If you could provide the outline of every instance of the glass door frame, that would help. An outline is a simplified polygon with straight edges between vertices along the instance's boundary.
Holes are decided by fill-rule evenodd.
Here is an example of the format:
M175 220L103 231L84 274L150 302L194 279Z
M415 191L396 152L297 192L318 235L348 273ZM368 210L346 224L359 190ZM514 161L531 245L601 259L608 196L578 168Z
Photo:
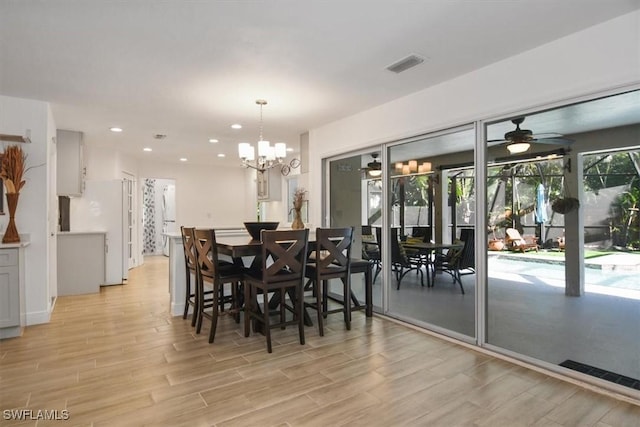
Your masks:
M319 227L331 227L331 210L330 179L330 163L336 161L357 156L366 156L373 152L378 151L381 153L380 160L382 164L382 199L381 204L385 207L387 197L386 192L387 185L384 179L385 174L384 169L386 162L386 157L383 145L375 145L366 148L339 154L334 156L328 157L322 159L322 185L321 190L322 194L321 213L322 223ZM378 307L374 304L373 308L374 312L385 314L385 309L388 305L388 293L384 285L381 288L382 296L381 294L382 307ZM385 227L386 216L383 211L382 218L382 227ZM381 284L385 284L385 274L381 274ZM382 251L383 254L387 251Z

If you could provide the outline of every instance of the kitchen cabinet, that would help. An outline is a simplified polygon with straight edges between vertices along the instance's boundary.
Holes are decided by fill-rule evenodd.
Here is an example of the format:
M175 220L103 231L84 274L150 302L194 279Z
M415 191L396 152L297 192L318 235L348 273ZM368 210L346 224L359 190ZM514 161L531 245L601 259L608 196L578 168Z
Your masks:
M84 169L83 149L84 145L82 132L63 130L58 129L57 132L56 144L57 158L57 194L64 196L78 196L82 195L84 189L85 167Z
M275 168L273 169L269 169L263 172L258 171L256 172L257 178L256 182L257 184L257 199L260 201L280 201L282 198L282 192L281 188L282 184L281 174L279 168Z
M26 245L21 243L12 245L0 245L0 339L20 336L25 323L24 319L26 312L24 289L24 254L22 248Z
M98 231L94 232L59 232L57 236L57 272L58 296L86 294L99 292L100 286L105 283L106 271L105 246L106 232Z

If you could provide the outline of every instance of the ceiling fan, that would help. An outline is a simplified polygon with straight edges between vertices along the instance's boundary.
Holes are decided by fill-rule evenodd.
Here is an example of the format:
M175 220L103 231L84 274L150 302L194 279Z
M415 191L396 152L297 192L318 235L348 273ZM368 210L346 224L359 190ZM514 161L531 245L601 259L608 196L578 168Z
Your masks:
M367 164L367 167L361 168L361 170L367 172L369 176L376 178L382 175L381 165L382 167L381 163L377 161L377 159L379 155L378 153L372 153L371 156L374 160Z
M575 141L565 138L558 134L544 134L534 135L532 131L527 129L521 129L520 126L524 121L525 117L520 117L512 120L512 123L516 125L517 128L504 134L504 140L490 140L487 142L498 142L507 143L506 147L511 154L516 154L526 152L530 147L531 143L569 146Z

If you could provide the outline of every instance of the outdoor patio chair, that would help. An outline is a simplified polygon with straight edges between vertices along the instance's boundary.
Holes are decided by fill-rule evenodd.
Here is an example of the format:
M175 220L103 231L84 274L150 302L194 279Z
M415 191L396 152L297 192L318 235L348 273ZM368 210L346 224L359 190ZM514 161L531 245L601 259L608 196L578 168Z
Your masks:
M535 236L528 236L522 237L517 229L511 228L506 228L506 242L507 248L513 251L519 251L523 253L529 250L534 250L537 252L539 248Z

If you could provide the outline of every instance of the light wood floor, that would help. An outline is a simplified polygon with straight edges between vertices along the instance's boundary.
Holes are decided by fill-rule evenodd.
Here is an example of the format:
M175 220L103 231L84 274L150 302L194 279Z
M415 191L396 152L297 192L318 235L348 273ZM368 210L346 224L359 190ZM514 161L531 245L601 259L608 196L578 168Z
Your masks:
M297 341L297 329L273 330L274 352L268 355L263 336L242 337L241 327L225 317L221 320L214 345L207 342L208 325L200 336L195 334L188 320L169 316L167 285L168 265L165 257L148 257L144 266L131 271L128 285L105 288L97 295L58 298L50 324L27 327L22 338L0 341L0 425L161 426L269 426L324 426L345 425L392 426L407 425L450 426L467 425L490 426L639 426L640 407L604 396L525 368L505 362L378 317L367 319L361 312L355 313L351 332L345 330L339 315L332 315L324 337L319 337L315 328L306 328L307 342L303 347ZM7 409L68 410L70 421L5 421Z

